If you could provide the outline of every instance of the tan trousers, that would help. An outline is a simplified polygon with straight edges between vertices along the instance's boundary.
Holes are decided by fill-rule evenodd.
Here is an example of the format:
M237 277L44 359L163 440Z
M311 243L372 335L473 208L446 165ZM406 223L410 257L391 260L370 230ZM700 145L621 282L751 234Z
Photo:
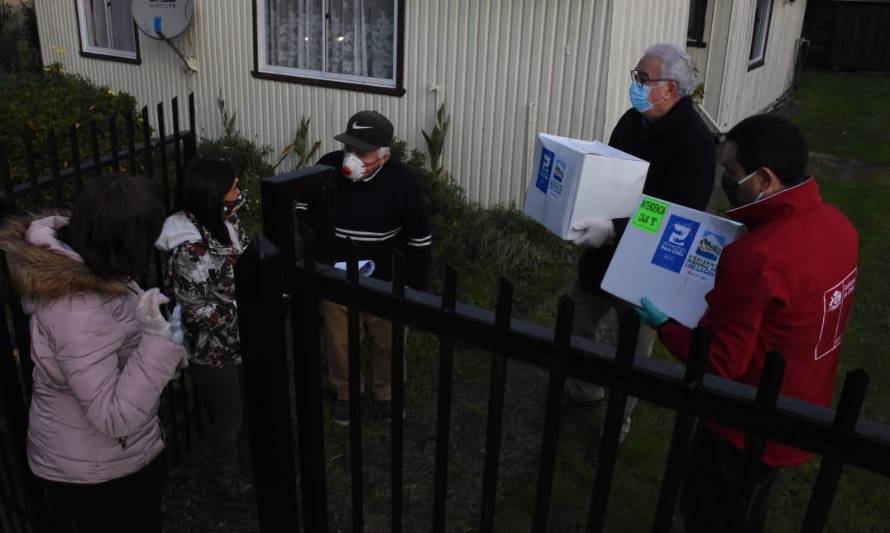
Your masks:
M603 295L584 290L576 278L570 295L575 304L575 311L573 323L573 334L595 340L597 330L600 322L609 311L614 308L619 313L626 311L630 306ZM565 392L569 401L578 402L590 402L602 400L605 396L605 391L601 386L570 378L566 382ZM643 323L640 328L637 340L636 355L638 357L650 357L657 335L657 331ZM637 398L628 396L625 412L625 425L629 430L631 414L637 402Z
M328 358L328 366L330 379L336 390L337 398L344 401L349 401L348 322L347 307L328 301L322 301L321 305ZM370 340L372 363L373 394L376 401L391 401L392 335L392 322L368 313L359 313L359 330L361 343ZM364 382L362 378L361 389L364 393ZM407 337L407 327L405 331Z

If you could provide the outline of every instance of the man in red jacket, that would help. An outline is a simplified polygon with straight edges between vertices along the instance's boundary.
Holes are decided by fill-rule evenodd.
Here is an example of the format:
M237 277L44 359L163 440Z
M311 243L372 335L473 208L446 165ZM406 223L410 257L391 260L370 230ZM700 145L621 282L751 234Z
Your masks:
M759 383L768 351L780 351L787 362L781 394L825 406L832 404L842 335L851 310L858 263L858 232L841 212L822 200L816 180L806 176L807 147L799 129L788 120L775 116L759 115L742 121L728 133L724 165L723 187L734 206L726 215L748 226L748 233L724 249L717 270L714 288L706 296L709 307L699 324L711 330L713 342L709 356L709 371L725 378L755 386ZM724 531L735 507L734 489L741 481L745 432L706 420L696 431L681 506L688 531ZM813 457L808 452L775 442L768 442L761 462L760 476L748 508L744 531L762 531L766 520L768 493L780 467L798 466ZM677 357L684 360L689 353L691 330L668 318L645 297L640 312L645 323L657 328L662 343Z

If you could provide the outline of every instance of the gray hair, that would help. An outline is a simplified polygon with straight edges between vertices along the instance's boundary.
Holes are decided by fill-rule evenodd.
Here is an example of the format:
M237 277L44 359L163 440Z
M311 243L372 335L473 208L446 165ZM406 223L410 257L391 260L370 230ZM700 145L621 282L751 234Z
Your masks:
M658 58L662 61L660 78L674 80L678 85L681 95L686 96L690 95L694 91L695 75L695 66L693 60L682 47L674 44L663 43L653 45L646 49L644 57Z

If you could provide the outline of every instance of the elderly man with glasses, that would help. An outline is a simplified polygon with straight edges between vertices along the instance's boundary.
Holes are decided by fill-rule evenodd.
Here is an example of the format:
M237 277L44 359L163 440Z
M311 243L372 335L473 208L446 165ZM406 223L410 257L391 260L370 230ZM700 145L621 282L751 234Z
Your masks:
M706 209L713 189L716 163L713 136L694 109L691 94L694 89L695 68L690 57L681 47L671 44L657 44L648 48L631 73L629 95L632 106L618 121L609 140L609 145L650 162L643 192L648 195L699 210ZM574 334L594 338L601 320L612 308L620 312L629 308L603 292L599 287L628 219L589 218L581 221L572 228L582 232L574 242L585 247L572 291L576 306ZM600 401L606 395L601 387L570 379L566 387L567 402L581 404ZM656 336L655 330L642 325L638 340L637 355L650 355ZM637 400L630 397L621 434L622 442L630 428L630 414Z

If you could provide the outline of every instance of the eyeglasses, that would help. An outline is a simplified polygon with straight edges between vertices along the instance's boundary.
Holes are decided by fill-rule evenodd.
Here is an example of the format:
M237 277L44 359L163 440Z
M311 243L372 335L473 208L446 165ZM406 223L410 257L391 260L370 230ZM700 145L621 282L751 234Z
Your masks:
M674 81L674 80L662 78L650 78L646 72L636 69L630 70L632 81L639 86L642 86L650 82L667 81Z

